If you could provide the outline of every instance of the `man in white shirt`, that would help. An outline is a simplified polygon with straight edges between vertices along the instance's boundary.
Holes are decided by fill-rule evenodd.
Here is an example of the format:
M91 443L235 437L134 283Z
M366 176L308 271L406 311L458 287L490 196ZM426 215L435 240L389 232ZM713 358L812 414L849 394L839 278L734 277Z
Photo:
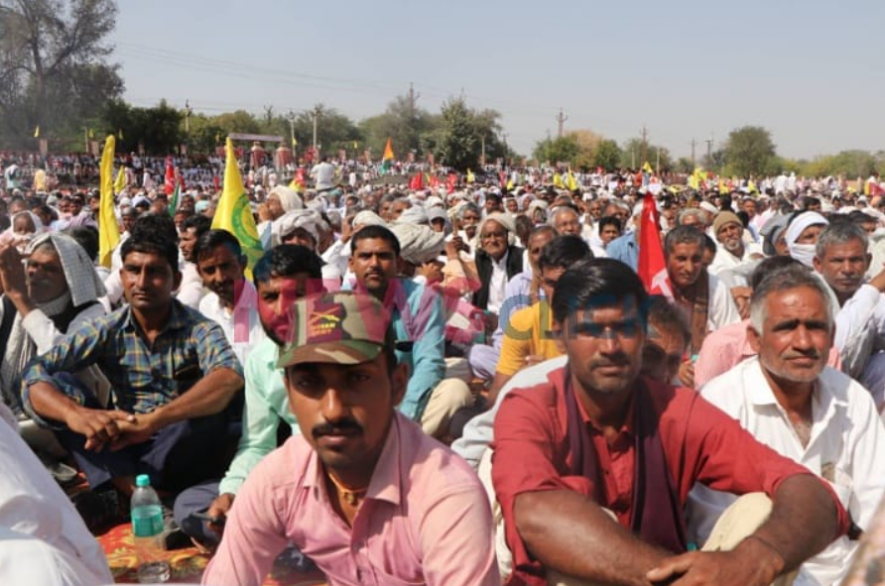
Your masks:
M754 256L761 257L761 252L757 247L745 244L743 239L744 229L743 224L736 214L727 211L718 213L713 223L713 233L718 245L718 249L713 261L708 270L712 274L717 275L724 270L733 268L753 260Z
M245 278L246 258L236 237L224 230L210 230L200 237L194 249L193 256L204 285L210 292L200 302L199 310L205 316L219 324L241 364L245 364L250 349L265 337L257 311L257 293L254 285Z
M321 191L331 189L335 183L335 169L333 165L328 162L328 156L323 156L320 162L311 169L310 174L314 181L316 190Z
M803 267L790 266L773 272L759 286L753 294L748 340L759 355L741 363L705 386L702 393L705 398L736 419L759 441L808 468L812 473L829 482L853 521L852 530L802 566L795 584L826 586L839 583L847 571L856 548L855 538L867 527L885 490L885 430L869 394L857 382L825 365L834 337L834 318L827 291L819 279ZM736 498L731 495L695 486L689 506L690 531L698 543L702 543L718 517Z
M882 293L885 289L885 271L881 271L866 283L864 277L869 265L868 238L862 229L848 221L832 222L821 234L816 245L814 268L830 288L834 302L837 306L835 344L841 354L844 372L862 383L871 393L880 411L885 405L885 341L885 298Z

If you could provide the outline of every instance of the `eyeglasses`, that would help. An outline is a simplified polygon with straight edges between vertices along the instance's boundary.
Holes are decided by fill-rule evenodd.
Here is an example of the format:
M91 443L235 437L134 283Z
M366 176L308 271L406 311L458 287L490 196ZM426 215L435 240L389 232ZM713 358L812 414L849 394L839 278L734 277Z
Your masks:
M481 237L482 240L498 239L502 239L506 237L506 232L500 231L490 232L482 234Z

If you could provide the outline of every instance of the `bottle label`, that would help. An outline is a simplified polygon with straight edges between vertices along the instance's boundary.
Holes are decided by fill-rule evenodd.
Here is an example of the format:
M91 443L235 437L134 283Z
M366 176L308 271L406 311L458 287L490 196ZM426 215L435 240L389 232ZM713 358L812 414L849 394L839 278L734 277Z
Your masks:
M162 533L164 527L162 509L159 505L150 507L140 507L132 510L131 518L132 522L133 537L151 537Z

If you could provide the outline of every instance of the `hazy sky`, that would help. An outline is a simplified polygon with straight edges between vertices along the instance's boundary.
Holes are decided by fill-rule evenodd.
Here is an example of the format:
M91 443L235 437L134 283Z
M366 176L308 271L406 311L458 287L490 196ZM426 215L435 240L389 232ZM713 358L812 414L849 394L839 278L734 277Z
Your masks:
M435 112L446 98L463 93L472 107L498 109L511 146L528 155L536 141L556 132L559 107L567 114L566 130L590 129L622 143L647 127L650 141L668 147L675 156L689 156L691 139L696 139L698 157L706 150L705 140L723 141L731 129L747 124L768 127L781 155L804 158L851 148L885 150L882 96L885 84L885 0L781 0L559 1L445 0L441 2L374 0L328 2L291 0L118 0L119 12L113 41L126 85L126 99L140 106L151 106L164 97L180 108L188 98L193 109L211 114L242 108L259 114L266 104L281 112L305 110L320 102L357 120L383 111L387 103L414 83L419 106Z

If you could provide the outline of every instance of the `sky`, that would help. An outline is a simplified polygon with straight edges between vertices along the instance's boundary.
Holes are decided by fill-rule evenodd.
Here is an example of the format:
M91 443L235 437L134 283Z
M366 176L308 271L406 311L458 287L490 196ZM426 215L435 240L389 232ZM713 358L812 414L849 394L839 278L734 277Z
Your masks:
M705 153L707 140L720 147L731 130L748 124L768 128L780 155L807 159L854 148L875 151L885 149L885 118L881 99L885 89L885 3L881 0L704 0L608 0L526 2L522 0L447 0L440 2L393 0L314 2L287 0L118 0L117 26L110 40L126 86L125 99L139 106L153 106L163 97L171 104L212 115L241 108L257 114L271 104L278 113L301 112L320 102L357 120L383 112L388 103L414 86L418 106L435 113L448 98L463 95L472 108L498 110L508 143L521 154L530 154L536 142L557 132L557 116L562 108L565 130L590 130L622 143L647 129L649 142L667 147L675 157L690 156L693 139L698 157Z

